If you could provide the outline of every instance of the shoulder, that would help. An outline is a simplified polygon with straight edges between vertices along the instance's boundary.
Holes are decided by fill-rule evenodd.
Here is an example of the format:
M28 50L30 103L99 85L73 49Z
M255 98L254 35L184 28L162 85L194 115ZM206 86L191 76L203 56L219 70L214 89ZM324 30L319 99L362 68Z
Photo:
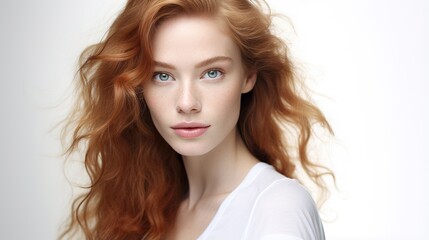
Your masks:
M258 239L280 239L279 236L283 236L283 239L324 239L323 232L323 228L314 201L308 191L297 181L286 177L277 172L272 168L268 168L263 170L255 183L257 185L262 183L263 187L258 187L260 191L253 205L247 229L249 237L259 235Z
M258 190L258 196L255 203L255 207L257 206L261 208L267 207L267 210L273 209L274 205L281 208L304 209L312 209L317 211L313 199L309 193L297 180L286 177L278 172L271 166L265 163L260 169L257 175L253 180L250 187Z
M315 211L317 212L314 201L309 193L298 181L284 177L280 179L275 180L262 191L261 191L255 204L255 208L257 205L261 210L263 209L268 211L276 208L273 207L278 207L277 211L278 210L294 210L292 211L300 210Z

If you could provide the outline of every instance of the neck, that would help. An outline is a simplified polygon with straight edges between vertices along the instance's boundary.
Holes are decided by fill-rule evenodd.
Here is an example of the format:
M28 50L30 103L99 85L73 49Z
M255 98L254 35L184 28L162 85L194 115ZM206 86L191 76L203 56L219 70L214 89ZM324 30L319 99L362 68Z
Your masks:
M244 144L240 136L236 131L232 131L232 136L228 136L223 143L220 144L214 149L208 153L202 156L183 156L184 163L188 178L189 186L189 192L188 203L190 207L194 206L202 199L210 197L215 197L227 194L234 190L244 178L252 166L256 164L258 160L252 156Z

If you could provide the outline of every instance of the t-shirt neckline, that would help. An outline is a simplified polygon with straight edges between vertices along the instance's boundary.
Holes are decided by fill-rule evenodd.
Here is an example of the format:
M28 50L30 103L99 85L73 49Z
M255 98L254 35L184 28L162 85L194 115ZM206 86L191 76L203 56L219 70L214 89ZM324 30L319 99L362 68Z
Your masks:
M251 168L242 181L232 192L228 194L224 200L223 200L215 214L206 228L202 233L197 239L198 240L202 240L208 237L209 235L217 224L217 223L224 213L237 193L243 188L247 186L253 182L253 181L263 168L264 169L271 166L270 165L266 163L262 162L258 162Z

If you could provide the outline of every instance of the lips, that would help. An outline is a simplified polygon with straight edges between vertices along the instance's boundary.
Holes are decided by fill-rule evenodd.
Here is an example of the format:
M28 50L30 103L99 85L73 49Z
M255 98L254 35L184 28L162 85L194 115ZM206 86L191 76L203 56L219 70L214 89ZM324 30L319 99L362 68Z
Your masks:
M210 125L199 123L193 122L187 123L189 122L184 122L178 124L171 127L175 133L179 136L183 138L196 138L203 135L208 129Z

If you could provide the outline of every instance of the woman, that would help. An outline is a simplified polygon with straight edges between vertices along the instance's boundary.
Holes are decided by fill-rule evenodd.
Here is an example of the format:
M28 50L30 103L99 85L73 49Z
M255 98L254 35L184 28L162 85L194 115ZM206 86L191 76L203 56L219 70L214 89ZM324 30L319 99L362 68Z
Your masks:
M88 192L76 199L73 205L71 223L61 237L71 236L81 229L86 239L324 239L323 229L313 199L296 180L296 165L301 166L316 184L324 188L320 167L308 160L307 149L313 123L319 123L331 130L321 111L298 95L297 82L284 43L270 32L270 15L265 15L258 2L242 0L130 0L111 27L104 41L89 48L83 53L80 71L82 101L72 115L74 130L69 152L75 151L82 142L86 144L85 165L91 181ZM285 134L284 129L295 129L299 136L294 139L292 134ZM298 146L296 151L290 149L295 140Z

